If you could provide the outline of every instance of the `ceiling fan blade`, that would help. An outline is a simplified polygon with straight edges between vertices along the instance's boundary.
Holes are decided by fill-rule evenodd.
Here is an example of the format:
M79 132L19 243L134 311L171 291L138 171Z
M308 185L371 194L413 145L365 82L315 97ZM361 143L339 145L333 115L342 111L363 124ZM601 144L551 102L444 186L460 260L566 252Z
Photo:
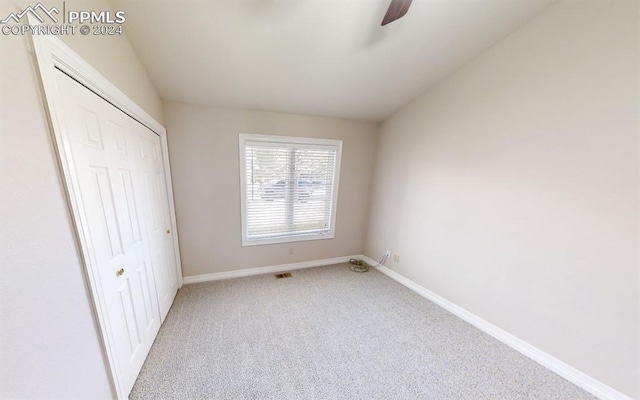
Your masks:
M381 24L383 26L396 20L404 16L407 12L413 0L392 0L386 13Z

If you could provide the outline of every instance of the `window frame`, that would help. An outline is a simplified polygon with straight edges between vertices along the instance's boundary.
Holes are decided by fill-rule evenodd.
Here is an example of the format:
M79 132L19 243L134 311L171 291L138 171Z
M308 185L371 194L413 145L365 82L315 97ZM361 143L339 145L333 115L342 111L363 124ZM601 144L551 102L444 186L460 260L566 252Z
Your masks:
M242 247L261 245L330 239L335 238L335 234L339 187L339 183L343 140L332 139L301 137L295 137L275 135L240 133L239 138L240 194L241 196L241 227ZM246 143L249 141L254 142L277 143L297 145L301 146L308 145L330 146L337 150L333 184L332 203L330 221L330 228L328 233L317 233L303 234L248 240L247 202L246 198L247 194L246 156Z

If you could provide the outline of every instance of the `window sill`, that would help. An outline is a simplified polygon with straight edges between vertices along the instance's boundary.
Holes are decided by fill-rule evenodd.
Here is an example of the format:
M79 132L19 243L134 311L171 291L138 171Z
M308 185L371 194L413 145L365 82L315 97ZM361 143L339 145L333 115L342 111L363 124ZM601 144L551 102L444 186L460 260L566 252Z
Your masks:
M243 237L242 242L242 247L274 244L299 242L306 241L311 241L320 240L331 239L335 238L335 234L333 231L326 234L316 234L302 235L282 237L261 239L255 240L248 240Z

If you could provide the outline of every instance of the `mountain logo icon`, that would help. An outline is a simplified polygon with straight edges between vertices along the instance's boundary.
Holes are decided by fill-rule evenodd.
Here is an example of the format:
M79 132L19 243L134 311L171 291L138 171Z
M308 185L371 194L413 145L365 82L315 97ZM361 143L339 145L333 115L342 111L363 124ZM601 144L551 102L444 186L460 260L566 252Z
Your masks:
M59 14L59 10L54 6L49 10L39 2L37 5L33 7L29 6L21 12L17 14L13 13L9 14L6 18L0 21L0 24L5 24L12 20L19 23L22 18L29 13L38 19L42 24L46 20L39 14L39 10L48 16L53 22L57 23L58 21L56 17L52 14Z

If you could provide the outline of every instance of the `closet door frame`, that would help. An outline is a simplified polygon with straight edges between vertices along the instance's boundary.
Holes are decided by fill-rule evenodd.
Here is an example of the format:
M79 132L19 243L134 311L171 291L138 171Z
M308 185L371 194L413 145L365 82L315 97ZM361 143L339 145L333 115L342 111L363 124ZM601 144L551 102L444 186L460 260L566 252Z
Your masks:
M87 243L88 225L83 216L82 203L79 198L78 182L73 165L73 159L64 129L62 109L63 103L56 83L55 70L60 70L151 130L160 137L161 149L170 215L178 288L183 287L182 272L178 242L176 220L167 144L166 129L88 63L56 37L52 35L31 35L31 50L38 73L46 112L69 207L73 222L81 259L83 263L85 280L90 290L92 304L101 339L104 353L114 392L119 399L125 399L127 395L121 385L115 360L116 356L106 314L106 304L102 298L97 267L88 256L89 250ZM29 25L37 25L41 23L30 15Z

